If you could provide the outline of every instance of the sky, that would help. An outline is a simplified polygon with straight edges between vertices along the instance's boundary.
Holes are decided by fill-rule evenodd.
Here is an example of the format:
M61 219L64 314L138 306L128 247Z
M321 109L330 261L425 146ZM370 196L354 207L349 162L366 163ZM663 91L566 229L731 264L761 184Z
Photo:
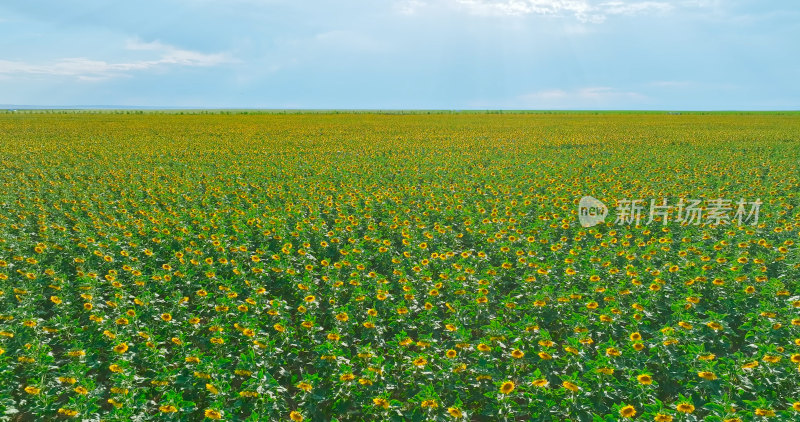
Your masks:
M604 0L151 0L124 1L90 0L5 0L0 3L0 105L162 107L167 108L444 109L799 110L800 103L800 1L692 0L662 1Z

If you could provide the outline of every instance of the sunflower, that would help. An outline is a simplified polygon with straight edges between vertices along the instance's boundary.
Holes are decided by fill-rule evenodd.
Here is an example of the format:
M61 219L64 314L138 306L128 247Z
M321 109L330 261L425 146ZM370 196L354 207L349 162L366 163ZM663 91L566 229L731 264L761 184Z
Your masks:
M659 413L654 417L654 421L657 422L672 422L673 418L671 415L663 414Z
M515 384L511 381L505 381L507 382L503 382L500 388L500 392L504 394L508 394L512 392L515 388Z
M776 415L775 411L771 409L757 408L754 413L758 416L771 417L777 416Z
M532 385L533 385L539 388L544 388L548 386L549 384L549 382L545 379L539 379L532 381Z
M636 415L636 411L634 407L630 405L625 405L627 406L622 407L619 412L621 417L626 418L631 418Z
M374 406L383 408L384 409L388 409L389 407L389 401L383 398L377 397L379 398L373 398L373 402Z
M214 409L206 409L204 412L204 416L209 419L218 420L222 418L222 413Z
M436 400L424 400L423 402L422 400L421 407L424 408L431 408L431 409L439 407L438 406L438 404Z
M463 417L463 414L461 410L457 408L453 407L451 407L447 409L447 410L451 417L455 418L459 418Z
M643 385L651 385L653 381L651 376L646 374L642 374L642 375L637 376L637 381Z
M712 372L706 371L702 371L697 373L698 377L702 378L703 379L711 381L712 380L716 380L717 376Z
M562 384L562 387L569 390L573 392L576 392L580 390L580 387L575 384L568 381L564 381Z
M759 365L758 361L752 361L742 365L743 370L744 369L752 369L759 366Z
M74 417L78 415L78 411L70 409L62 408L58 408L58 413L67 417Z
M695 408L692 404L688 403L681 403L677 405L676 410L679 412L687 414L694 412Z
M173 413L177 412L177 408L175 406L169 405L163 405L159 407L159 411L163 413Z
M126 352L128 349L129 348L127 344L123 342L124 343L120 343L113 348L114 351L121 354Z
M525 353L519 350L520 349L516 349L511 352L511 356L517 359L519 359L525 356Z

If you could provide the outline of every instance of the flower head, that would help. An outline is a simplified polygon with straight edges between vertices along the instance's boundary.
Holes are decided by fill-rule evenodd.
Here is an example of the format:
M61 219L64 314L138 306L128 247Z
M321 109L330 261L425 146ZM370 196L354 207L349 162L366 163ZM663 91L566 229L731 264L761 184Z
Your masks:
M447 410L451 417L455 418L459 418L463 417L463 414L460 409L453 407L451 407L447 409Z
M218 420L222 418L222 413L214 409L206 409L204 412L204 416L209 419L216 420Z
M702 371L697 373L698 377L709 381L717 379L717 376L712 372L706 371Z
M575 384L568 381L564 381L562 384L562 387L569 390L573 392L576 392L580 390L580 387Z
M620 409L620 415L624 418L631 418L636 415L636 411L634 407L630 405L626 405Z
M504 394L508 394L512 392L515 388L515 384L511 381L505 381L507 382L503 382L500 388L500 392Z

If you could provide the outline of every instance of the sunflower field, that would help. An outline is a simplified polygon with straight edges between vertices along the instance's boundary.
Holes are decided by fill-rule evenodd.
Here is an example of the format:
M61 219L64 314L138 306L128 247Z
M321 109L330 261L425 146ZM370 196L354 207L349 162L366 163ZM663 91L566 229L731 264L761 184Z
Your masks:
M0 113L0 420L457 421L799 421L800 409L800 115L789 113L668 114L664 113L130 113L17 113ZM615 203L625 199L664 200L729 198L762 201L759 221L685 224L664 219L636 224L614 223ZM606 222L587 228L579 223L578 201L587 194L609 205Z

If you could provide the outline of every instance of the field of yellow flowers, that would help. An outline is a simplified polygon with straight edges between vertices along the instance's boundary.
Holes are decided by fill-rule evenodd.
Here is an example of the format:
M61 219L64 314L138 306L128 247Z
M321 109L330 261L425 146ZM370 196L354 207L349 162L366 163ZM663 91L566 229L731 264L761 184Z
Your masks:
M427 421L798 421L800 413L800 114L465 113L413 114L345 113L247 114L2 113L0 125L0 421L76 420ZM587 194L605 202L613 215L615 202L622 199L743 198L763 201L758 224L615 224L611 215L604 224L584 228L578 221L578 200Z

